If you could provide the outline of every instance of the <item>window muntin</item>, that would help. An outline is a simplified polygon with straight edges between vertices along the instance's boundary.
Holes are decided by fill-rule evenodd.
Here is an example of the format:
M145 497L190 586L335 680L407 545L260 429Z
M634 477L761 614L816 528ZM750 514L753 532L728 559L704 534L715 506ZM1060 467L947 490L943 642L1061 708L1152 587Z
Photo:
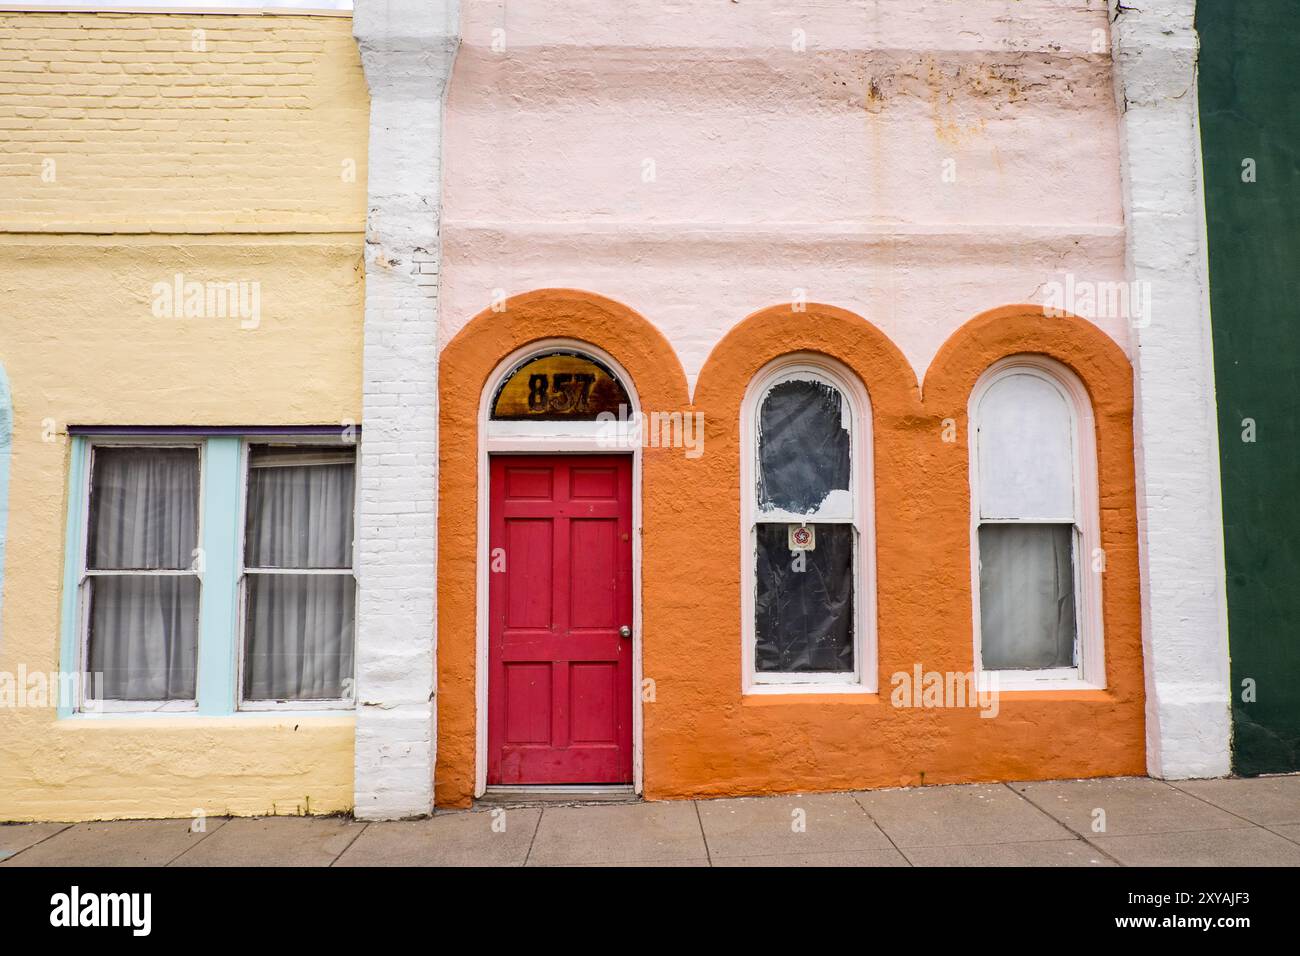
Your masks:
M1090 431L1080 423L1090 413L1086 392L1069 371L1045 358L1021 356L1000 363L983 376L972 397L973 569L975 574L977 667L982 673L996 673L1001 689L1105 684L1100 640L1100 581L1089 570L1097 541L1095 461Z
M788 356L758 374L743 412L746 448L744 523L745 599L744 672L747 692L798 692L802 686L815 690L866 690L865 632L870 622L869 595L864 594L863 486L869 471L869 450L861 436L869 411L864 394L818 356Z
M100 675L83 690L88 700L130 702L146 709L194 705L196 692L200 591L198 568L201 458L198 446L103 445L92 446L82 589L84 615L83 672Z
M346 700L351 698L357 587L352 568L354 529L355 453L350 446L255 444L248 446L244 540L241 699L245 704Z

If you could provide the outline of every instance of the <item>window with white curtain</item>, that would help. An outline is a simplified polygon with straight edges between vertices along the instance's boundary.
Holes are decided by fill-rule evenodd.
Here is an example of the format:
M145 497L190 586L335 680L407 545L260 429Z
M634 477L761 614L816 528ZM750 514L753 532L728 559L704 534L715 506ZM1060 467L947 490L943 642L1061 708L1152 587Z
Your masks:
M747 692L866 690L874 675L867 637L873 617L871 595L864 585L872 551L867 520L871 453L866 439L870 409L864 392L844 371L823 358L803 355L784 358L761 371L750 389L742 415L746 442L742 492L745 684Z
M92 453L83 583L85 630L83 670L99 677L85 688L87 696L102 701L132 701L143 707L166 708L195 701L200 587L197 558L199 545L200 452L197 446L161 447L100 445Z
M243 653L241 693L244 702L330 701L351 698L356 598L356 586L352 568L354 521L355 452L351 447L254 444L249 446L245 513Z
M1091 406L1082 384L1066 367L1040 356L1020 356L998 363L981 378L971 398L972 541L975 603L976 658L981 675L995 674L1000 689L1104 686L1100 623L1100 574L1104 566L1099 545L1095 453Z
M215 716L250 711L309 711L351 708L357 594L353 558L357 434L355 427L298 426L284 429L206 427L169 431L152 427L70 426L72 445L64 614L60 645L61 668L77 674L75 693L57 703L61 717L80 713L182 711Z

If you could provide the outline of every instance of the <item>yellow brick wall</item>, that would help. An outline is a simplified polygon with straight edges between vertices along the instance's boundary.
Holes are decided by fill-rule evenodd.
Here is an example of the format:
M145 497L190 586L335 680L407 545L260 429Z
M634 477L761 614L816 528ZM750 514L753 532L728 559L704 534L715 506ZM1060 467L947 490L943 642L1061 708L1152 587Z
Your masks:
M348 17L0 13L0 227L10 230L251 231L352 230L364 228L367 97L360 61Z
M0 360L11 381L15 418L0 632L0 672L57 670L70 445L67 424L309 424L360 420L367 93L348 17L0 13ZM142 717L57 720L53 709L0 708L0 821L277 813L341 811L351 808L354 729L351 716ZM256 328L243 328L238 318L157 318L151 310L153 287L178 273L197 281L258 282L262 312ZM203 29L206 51L192 50L194 29ZM54 160L53 182L42 178L45 159ZM355 180L345 177L344 159L355 161Z

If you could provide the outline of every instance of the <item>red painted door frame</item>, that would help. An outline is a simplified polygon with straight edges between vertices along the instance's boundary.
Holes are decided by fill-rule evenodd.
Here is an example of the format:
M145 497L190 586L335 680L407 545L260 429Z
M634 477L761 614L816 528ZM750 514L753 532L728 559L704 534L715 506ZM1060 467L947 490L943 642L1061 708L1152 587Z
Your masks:
M488 717L488 785L632 783L633 640L619 631L632 626L632 459L630 455L493 455L490 459Z

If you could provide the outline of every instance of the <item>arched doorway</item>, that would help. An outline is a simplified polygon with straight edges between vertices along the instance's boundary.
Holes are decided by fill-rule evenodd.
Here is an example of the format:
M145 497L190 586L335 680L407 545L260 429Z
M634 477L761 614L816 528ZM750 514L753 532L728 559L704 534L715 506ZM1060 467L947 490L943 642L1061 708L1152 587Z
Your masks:
M612 356L589 344L567 338L531 342L502 361L487 381L480 408L479 647L479 787L633 787L638 726L635 689L640 677L638 548L640 461L639 406L629 377Z

